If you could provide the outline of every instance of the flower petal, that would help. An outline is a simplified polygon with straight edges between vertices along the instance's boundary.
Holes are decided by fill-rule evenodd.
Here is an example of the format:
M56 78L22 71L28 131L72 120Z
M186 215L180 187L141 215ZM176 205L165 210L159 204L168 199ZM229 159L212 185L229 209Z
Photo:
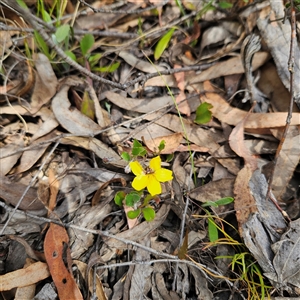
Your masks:
M156 195L161 194L162 190L161 185L157 180L154 175L150 174L149 176L148 174L148 181L147 188L149 192L151 195L152 196Z
M160 169L155 171L154 175L159 182L164 182L169 181L173 179L172 172L173 171L164 168L160 168Z
M161 158L158 156L150 160L149 167L154 171L155 171L161 168Z
M136 176L144 174L144 171L140 163L136 161L133 161L132 163L131 161L129 165L131 170Z
M148 175L142 175L135 177L132 183L132 187L136 190L139 191L145 188L149 183L148 179Z

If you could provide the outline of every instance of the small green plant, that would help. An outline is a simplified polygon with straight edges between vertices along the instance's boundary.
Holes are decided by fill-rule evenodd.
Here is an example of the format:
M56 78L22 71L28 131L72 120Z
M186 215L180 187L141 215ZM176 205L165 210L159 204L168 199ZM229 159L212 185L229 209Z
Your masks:
M195 123L200 124L204 124L209 122L212 118L212 114L211 109L214 107L209 103L205 102L201 104L200 104L197 109L196 112L196 117L194 121Z
M161 167L161 159L159 155L164 148L165 144L163 140L158 147L159 152L155 157L150 160L149 164L145 164L145 158L147 154L146 148L138 141L134 139L131 154L124 152L120 155L125 161L130 162L128 166L135 176L132 185L134 191L126 194L124 191L117 192L114 199L116 204L120 206L125 205L134 209L126 213L129 219L137 218L142 213L146 221L152 221L155 217L155 212L151 204L153 202L159 203L159 199L158 195L162 192L161 182L166 182L173 179L172 171ZM142 157L144 161L142 163L138 161L138 157Z
M231 269L235 274L239 274L239 278L238 279L246 289L247 287L248 295L248 299L254 300L259 299L264 299L269 298L270 294L271 287L266 284L260 267L255 260L251 254L247 251L244 251L237 253L232 256L218 256L214 259L223 259L227 258L231 259Z
M215 243L219 238L219 231L221 231L224 229L221 229L215 221L212 215L209 211L205 209L205 211L208 217L208 236L211 243ZM230 197L224 197L226 198L222 198L215 201L208 201L202 204L202 207L218 207L222 205L226 205L232 203L234 200L234 198Z

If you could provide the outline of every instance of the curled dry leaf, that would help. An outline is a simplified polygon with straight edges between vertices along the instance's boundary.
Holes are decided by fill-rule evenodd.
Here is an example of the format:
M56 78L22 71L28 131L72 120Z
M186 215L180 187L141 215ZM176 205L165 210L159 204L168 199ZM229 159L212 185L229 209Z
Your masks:
M59 123L63 127L71 133L78 135L94 135L101 130L101 127L106 126L106 122L104 119L100 105L94 90L89 84L79 78L73 77L69 77L62 83L58 92L55 96L52 101L52 109L55 116ZM95 111L96 116L98 124L96 123L76 109L71 107L71 104L68 98L68 91L72 87L84 87L84 89L88 91L90 98L94 101Z
M79 300L83 298L79 289L76 283L72 274L72 262L70 254L70 249L68 245L69 241L69 238L65 229L61 226L51 223L46 235L44 243L44 247L45 257L53 280L57 289L60 300L78 299Z

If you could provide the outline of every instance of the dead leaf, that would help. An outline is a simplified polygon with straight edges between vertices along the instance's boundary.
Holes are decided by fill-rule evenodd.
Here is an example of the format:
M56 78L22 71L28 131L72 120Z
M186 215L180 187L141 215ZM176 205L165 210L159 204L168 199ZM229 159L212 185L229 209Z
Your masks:
M251 154L248 148L247 149L244 143L244 129L245 123L250 115L251 111L245 117L244 119L240 121L232 131L229 137L229 144L231 148L235 153L241 157L243 157L245 161L245 164L250 166L250 168L254 171L257 167L257 161Z
M96 274L96 295L98 299L99 300L107 300L108 298L106 294L105 293L104 288L98 274ZM85 277L87 269L87 264L86 264L83 262L78 260L74 260L73 263L76 264L79 270L82 275L82 277ZM88 287L91 294L93 293L93 270L90 269L89 272L88 277L89 275L89 281L88 279L89 284Z
M285 16L285 9L284 4L280 1L277 1L270 3L271 12L269 8L261 11L257 21L257 25L263 38L271 52L275 64L277 68L279 77L284 85L289 91L290 85L290 73L287 67L289 62L289 54L291 35L291 25L289 20L287 20L282 24L279 20ZM294 82L300 82L300 51L299 46L296 42L294 50L294 64L293 68L294 78ZM300 108L300 84L294 84L294 98L299 110ZM274 36L279 36L283 39L274 39Z
M237 218L240 235L243 236L243 226L248 220L252 213L258 212L257 211L255 199L253 197L249 187L249 182L251 178L253 171L250 165L246 164L243 169L241 169L236 178L234 186L234 208L236 212L236 218Z
M35 284L36 283L45 279L50 276L50 273L47 264L42 262L36 262L29 266L29 267L8 273L4 275L0 276L0 291L5 291L10 290L17 287L23 287Z
M289 182L293 175L295 170L299 163L300 159L300 126L290 126L288 133L284 142L277 161L274 172L274 176L272 184L272 191L276 199L279 201L285 192Z
M70 101L68 99L68 93L70 86L68 85L63 85L59 91L52 100L52 109L55 116L60 125L65 128L69 132L78 135L93 135L97 132L100 131L101 127L79 111L74 108L72 110Z
M20 183L11 181L6 177L0 177L0 186L1 196L5 201L5 202L14 206L16 205L23 194L27 186ZM31 187L26 194L23 199L18 209L29 211L36 211L40 215L45 215L46 211L44 204L39 201L37 195L37 190Z
M16 292L14 300L31 300L34 298L36 286L37 285L33 284L21 288L19 287ZM30 265L34 264L34 260L27 258L24 267L25 268L29 267Z
M161 141L165 141L165 147L161 152L161 154L165 154L174 153L179 146L183 138L183 137L182 133L178 132L173 134L165 136L162 136L147 140L144 141L146 146L153 152L159 153L158 145L159 146Z
M213 108L211 109L213 116L221 121L231 125L237 125L247 114L247 112L240 109L231 107L228 102L216 93L215 94L214 89L209 81L204 82L204 87L205 91L210 91L205 93L205 95L201 96L201 100L209 103L213 105ZM246 121L244 127L246 129L272 128L281 127L285 127L286 121L287 113L256 113L250 115ZM291 120L291 125L300 125L300 113L293 113L293 116Z
M166 96L155 98L150 100L146 98L144 99L140 99L126 98L119 94L109 91L105 93L105 94L108 100L110 101L119 107L130 111L134 111L142 113L148 113L152 111L156 111L160 108L162 108L166 106L174 104L172 97L168 96Z
M187 101L181 102L182 100L186 99L185 90L186 85L185 80L185 73L183 72L178 72L180 73L175 73L174 76L176 80L178 88L179 88L180 92L178 96L176 96L176 103L178 104L178 108L180 112L187 115L188 116L190 116L191 112L189 105ZM174 68L180 68L181 66L175 63Z
M15 135L10 137L10 143L0 148L0 154L1 156L5 156L23 147L24 147L24 136L19 134ZM10 172L14 165L15 165L22 154L22 152L20 152L13 155L0 159L0 176L3 176Z
M197 75L189 75L186 77L187 85L190 85L221 77L221 76L225 76L237 74L243 74L244 70L241 59L239 56L217 63L211 67ZM252 68L255 70L262 66L262 65L271 58L268 52L259 52L254 55Z
M47 263L53 280L58 291L59 299L63 300L76 299L83 299L80 291L74 279L72 272L72 262L70 254L69 242L69 238L65 229L61 226L51 223L46 235L44 243L44 250Z
M36 78L33 93L31 97L31 106L30 113L34 114L45 104L49 102L51 98L55 95L58 82L55 74L50 63L48 58L42 53L37 53L33 58L35 62L35 66L37 70Z
M206 130L197 125L194 124L187 120L182 119L182 121L186 131L188 140L198 146L203 147L209 148L209 153L213 153L220 147L219 144L214 141L208 130ZM175 132L179 132L179 128L182 128L182 124L179 117L175 115L167 114L162 118L154 122L161 126L163 126ZM145 116L146 119L150 121L158 117L158 114L154 113L148 116Z

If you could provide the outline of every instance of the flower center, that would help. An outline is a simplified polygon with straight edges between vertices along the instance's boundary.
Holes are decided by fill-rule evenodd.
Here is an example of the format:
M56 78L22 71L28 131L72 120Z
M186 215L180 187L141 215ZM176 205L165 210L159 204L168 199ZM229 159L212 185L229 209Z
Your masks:
M146 172L144 173L148 175L149 174L154 174L154 171L148 166L147 166L144 171Z

